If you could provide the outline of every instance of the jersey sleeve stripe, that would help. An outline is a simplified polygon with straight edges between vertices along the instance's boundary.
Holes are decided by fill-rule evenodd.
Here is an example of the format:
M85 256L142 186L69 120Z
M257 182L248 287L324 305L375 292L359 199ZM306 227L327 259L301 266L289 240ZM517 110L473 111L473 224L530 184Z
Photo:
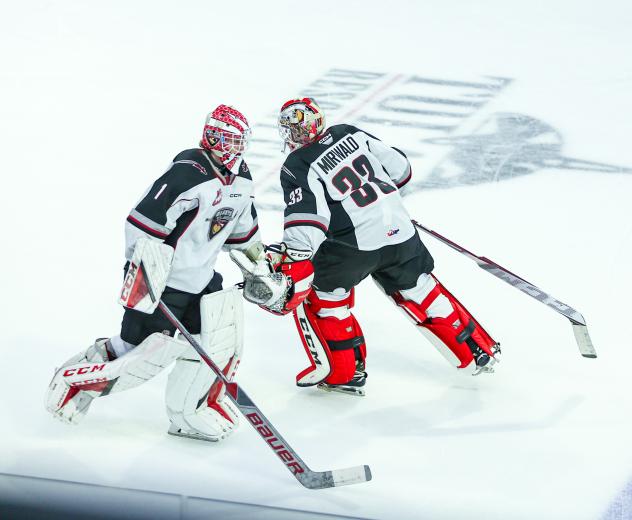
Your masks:
M225 243L230 244L239 244L243 243L248 242L253 235L257 232L259 227L257 223L248 233L244 234L234 234L229 236Z
M397 188L401 188L405 185L411 180L412 176L412 170L410 166L407 171L407 175L404 176L403 179L395 183Z
M301 213L295 212L291 213L284 217L284 222L304 221L308 221L319 222L326 230L329 226L329 220L321 215L313 213Z
M135 218L131 214L127 217L127 221L134 226L153 237L162 239L167 238L168 234L153 229L139 220Z
M134 218L138 222L148 227L156 232L161 233L167 235L171 233L171 229L163 225L162 225L148 217L143 214L136 209L131 209L130 216Z
M284 223L284 230L291 227L302 226L310 226L318 228L326 234L328 230L328 226L325 225L320 222L312 220L292 220Z

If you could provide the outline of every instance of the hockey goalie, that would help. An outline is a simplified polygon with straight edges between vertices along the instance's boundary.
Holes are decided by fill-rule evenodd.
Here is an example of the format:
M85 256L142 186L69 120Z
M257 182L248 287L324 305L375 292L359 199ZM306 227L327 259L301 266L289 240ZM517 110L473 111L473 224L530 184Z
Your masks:
M261 305L275 314L293 313L297 329L310 365L296 376L297 385L303 387L317 385L320 389L362 396L367 378L366 365L367 348L360 324L352 312L355 286L370 275L388 297L435 346L448 362L463 372L475 375L492 372L500 357L500 346L433 273L434 261L419 237L404 206L400 191L411 179L411 166L405 154L355 126L340 123L326 128L324 112L312 98L291 99L282 106L278 120L280 134L290 152L281 168L280 179L285 202L283 239L281 243L268 249L268 256L275 272L287 276L292 285L282 306ZM247 276L249 261L242 259L247 283L243 294L248 297L255 275Z
M252 178L242 156L247 146L250 134L249 122L238 110L222 104L207 116L200 147L183 151L175 157L165 173L151 185L131 212L126 220L126 273L120 300L125 308L120 335L98 339L90 347L67 360L55 373L47 392L46 407L54 416L69 424L75 424L82 420L94 399L139 386L173 364L166 387L166 409L170 424L168 433L211 441L223 439L238 426L237 414L229 400L224 398L225 389L184 338L178 337L174 327L157 307L161 300L199 341L207 353L230 380L239 366L243 341L242 299L235 288L222 290L222 276L213 269L220 250L238 249L253 262L260 261L263 255L253 198Z

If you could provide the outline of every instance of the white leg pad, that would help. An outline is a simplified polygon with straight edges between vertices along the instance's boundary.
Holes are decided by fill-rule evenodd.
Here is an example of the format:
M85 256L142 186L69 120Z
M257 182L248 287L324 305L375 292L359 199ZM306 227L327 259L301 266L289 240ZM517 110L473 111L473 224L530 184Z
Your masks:
M223 384L216 379L214 374L191 347L177 360L174 368L169 377L166 390L166 401L167 413L172 424L171 433L214 441L222 439L231 433L239 424L238 414L229 400L225 398L225 389ZM241 297L236 287L203 296L200 304L202 328L201 335L201 344L205 351L230 380L233 377L240 361L243 348L243 310Z
M45 406L47 410L60 420L69 424L77 424L86 414L93 399L100 394L95 391L80 391L73 389L64 382L63 373L66 368L77 364L84 365L91 363L102 363L107 362L108 358L105 348L106 338L100 338L86 350L70 358L56 370L47 390Z
M132 350L113 361L109 361L105 348L106 339L99 340L86 351L73 357L57 370L49 386L46 408L58 418L69 423L77 423L85 415L92 400L96 397L126 390L136 387L154 377L186 350L187 344L160 333L154 333Z

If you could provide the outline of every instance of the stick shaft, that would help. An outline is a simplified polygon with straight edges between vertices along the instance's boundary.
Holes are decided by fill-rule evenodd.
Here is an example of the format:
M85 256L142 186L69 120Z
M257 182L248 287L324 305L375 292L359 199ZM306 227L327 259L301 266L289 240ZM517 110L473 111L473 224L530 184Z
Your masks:
M165 316L188 341L201 358L226 386L226 394L248 420L249 423L266 443L276 454L286 467L303 486L312 489L318 489L362 482L370 480L371 476L368 466L338 470L318 472L310 469L238 384L229 380L220 369L168 307L161 300L157 306Z
M582 314L570 306L558 300L538 287L486 257L477 255L437 232L428 228L413 220L414 226L437 239L472 260L482 269L533 298L566 317L572 324L580 353L585 357L596 357L596 352L589 337L585 320Z

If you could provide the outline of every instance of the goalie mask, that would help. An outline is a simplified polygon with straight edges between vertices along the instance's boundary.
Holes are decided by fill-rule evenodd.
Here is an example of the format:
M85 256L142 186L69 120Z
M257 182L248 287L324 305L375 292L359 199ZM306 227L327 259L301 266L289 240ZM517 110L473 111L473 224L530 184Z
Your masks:
M292 151L312 142L325 130L325 118L322 110L313 98L304 98L302 99L293 99L288 101L282 106L278 121L278 126L281 137Z
M246 150L250 139L251 131L248 121L243 114L231 106L220 105L207 116L200 146L214 154L217 159L228 168L232 168L237 160Z

